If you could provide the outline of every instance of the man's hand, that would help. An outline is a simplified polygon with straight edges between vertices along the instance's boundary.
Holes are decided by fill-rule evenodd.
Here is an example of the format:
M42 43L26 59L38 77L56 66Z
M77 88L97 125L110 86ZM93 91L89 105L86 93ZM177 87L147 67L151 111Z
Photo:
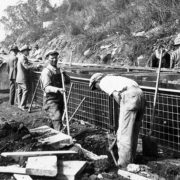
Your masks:
M117 103L120 104L120 100L119 91L113 91L113 93L112 94Z
M62 94L66 91L62 88L57 88L57 92L60 92Z

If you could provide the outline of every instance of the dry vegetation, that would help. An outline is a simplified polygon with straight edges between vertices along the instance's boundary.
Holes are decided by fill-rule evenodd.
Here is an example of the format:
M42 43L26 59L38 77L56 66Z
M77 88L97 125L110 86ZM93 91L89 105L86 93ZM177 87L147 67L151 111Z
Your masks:
M179 31L180 7L180 2L177 0L123 0L64 0L61 6L56 6L52 7L48 0L28 0L28 2L24 4L20 3L15 6L11 6L6 9L7 17L2 17L0 21L4 24L8 31L13 32L1 43L8 46L14 43L20 45L26 43L34 44L35 42L41 44L45 51L48 46L62 51L66 59L69 58L69 54L73 49L74 57L73 55L74 61L99 63L100 62L108 63L106 62L110 59L113 63L117 62L121 64L134 64L138 56L143 55L146 60L152 51L153 47L157 40L166 37L170 37ZM43 22L47 22L49 21L51 25L47 28L43 28ZM101 46L105 45L111 46L105 50L109 52L103 52ZM51 43L56 42L56 46L51 46ZM165 42L169 44L170 38ZM105 58L109 54L111 54L110 58L109 57ZM139 36L139 31L141 35Z

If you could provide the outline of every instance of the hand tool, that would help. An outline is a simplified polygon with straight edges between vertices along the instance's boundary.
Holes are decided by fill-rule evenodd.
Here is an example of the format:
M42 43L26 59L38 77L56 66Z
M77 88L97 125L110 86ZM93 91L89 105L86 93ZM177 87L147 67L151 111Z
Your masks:
M156 157L158 156L158 148L156 140L152 137L151 137L153 132L154 126L155 115L156 105L158 90L160 75L162 60L162 51L161 49L160 56L159 65L157 73L156 85L154 99L153 104L152 115L150 121L150 130L148 134L148 136L143 136L142 139L143 145L142 143L143 147L143 155L147 156L151 156Z
M109 139L109 135L107 132L108 146L108 150L110 153L116 166L118 166L117 160L116 159L114 155L113 148L117 140L117 138L116 136L112 143L111 145Z
M29 114L31 111L32 105L37 91L40 81L40 78L39 78L34 91L33 96L31 101L30 106L28 110Z

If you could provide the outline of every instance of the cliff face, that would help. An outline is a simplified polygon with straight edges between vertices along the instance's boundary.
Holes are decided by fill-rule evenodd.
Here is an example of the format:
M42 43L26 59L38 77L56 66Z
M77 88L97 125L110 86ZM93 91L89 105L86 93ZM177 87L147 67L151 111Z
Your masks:
M76 38L71 38L66 35L60 35L49 41L45 37L37 41L36 44L38 44L41 50L40 54L43 60L46 52L51 49L55 49L60 52L60 56L63 62L88 63L104 64L115 65L120 65L124 66L129 65L141 66L144 67L148 59L158 44L164 44L165 46L169 46L171 40L175 37L170 36L159 38L152 33L163 33L158 28L158 32L155 30L146 33L140 32L142 33L136 33L129 37L115 33L117 34L106 35L99 40L99 41L95 43L91 43L87 41L85 41L85 37L81 35L74 37Z
M68 61L77 62L103 64L134 65L143 66L158 43L169 44L169 39L166 41L164 38L171 38L172 35L176 35L180 30L179 14L180 4L178 1L157 0L152 2L153 1L134 0L130 1L120 0L86 0L57 1L61 4L55 5L48 0L35 0L7 8L7 17L3 17L1 20L4 24L12 30L12 34L10 34L2 44L8 46L16 42L18 44L38 44L41 49L41 56L44 57L44 53L49 49L55 49L60 51L64 63Z

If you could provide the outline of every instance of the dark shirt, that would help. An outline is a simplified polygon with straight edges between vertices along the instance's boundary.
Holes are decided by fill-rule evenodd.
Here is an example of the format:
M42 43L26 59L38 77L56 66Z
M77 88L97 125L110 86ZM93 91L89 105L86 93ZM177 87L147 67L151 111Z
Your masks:
M170 57L169 53L166 52L162 57L161 69L162 68L170 68L170 63L171 65L170 61ZM149 63L147 63L149 67L151 67L155 68L159 67L159 58L156 57L155 53L153 53L148 62Z

